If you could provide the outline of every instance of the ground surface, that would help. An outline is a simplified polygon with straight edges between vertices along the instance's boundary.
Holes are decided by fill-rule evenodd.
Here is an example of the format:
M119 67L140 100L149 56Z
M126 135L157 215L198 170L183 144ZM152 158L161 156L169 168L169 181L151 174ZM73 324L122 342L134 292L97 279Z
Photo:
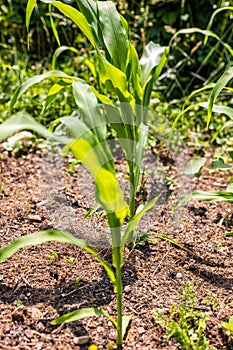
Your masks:
M179 345L172 340L168 343L163 343L165 329L158 324L153 317L153 311L159 308L168 315L172 304L178 301L178 292L185 282L192 282L195 287L197 302L201 310L211 312L207 325L206 336L217 350L233 349L232 343L222 330L221 323L228 320L233 313L232 295L233 283L233 238L226 235L226 231L233 230L232 210L231 206L223 203L210 203L191 201L181 213L180 222L171 222L169 211L164 210L157 219L152 212L142 224L144 231L147 223L150 230L166 234L191 250L194 254L189 254L175 247L166 241L157 239L144 247L137 247L132 252L125 248L125 264L123 272L124 294L124 313L132 316L132 321L124 343L124 350L135 349L179 349ZM115 316L115 296L111 285L102 269L91 256L76 247L54 243L50 243L21 250L12 257L0 265L0 349L87 349L92 344L97 344L100 349L114 349L115 329L105 318L92 318L59 326L50 325L51 320L68 311L83 307L100 307ZM104 221L95 215L84 223L82 218L94 201L92 189L93 184L85 171L80 166L72 178L65 175L65 180L59 190L73 209L71 218L65 219L62 213L71 208L59 208L59 200L55 209L46 205L46 195L53 188L51 180L45 177L40 186L42 157L40 151L30 151L24 159L10 156L0 160L1 178L0 211L0 246L2 247L20 236L41 230L69 225L80 237L82 228L90 241L96 241L99 252L103 258L111 260L111 253L106 239L105 244L96 238L99 230L103 230ZM202 177L194 181L193 186L197 189L223 189L227 181L215 174L204 173ZM53 262L46 255L53 256L51 250L57 253ZM56 177L56 166L51 171L51 177ZM76 288L74 280L78 278L82 278ZM55 188L60 180L59 175L55 181ZM202 300L207 300L203 305Z

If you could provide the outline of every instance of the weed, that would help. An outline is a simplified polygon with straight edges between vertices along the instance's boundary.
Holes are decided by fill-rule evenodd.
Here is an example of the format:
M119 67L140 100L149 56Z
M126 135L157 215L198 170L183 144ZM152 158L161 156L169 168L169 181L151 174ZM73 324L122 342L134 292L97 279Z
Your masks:
M49 251L51 255L44 255L44 257L54 263L59 259L58 255L54 250L50 249Z
M167 329L166 334L164 338L164 342L168 342L170 338L174 338L177 343L179 343L182 350L202 350L209 349L209 341L203 334L206 328L206 321L210 315L210 313L204 313L198 310L195 298L194 288L192 283L185 283L183 287L179 290L179 302L174 304L171 309L171 315L167 317L163 315L163 311L159 309L155 311L153 315L157 323L164 327Z

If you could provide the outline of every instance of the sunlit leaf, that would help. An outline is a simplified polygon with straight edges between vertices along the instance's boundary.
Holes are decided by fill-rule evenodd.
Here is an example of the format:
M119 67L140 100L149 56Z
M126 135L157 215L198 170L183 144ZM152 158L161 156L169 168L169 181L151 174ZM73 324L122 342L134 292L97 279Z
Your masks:
M10 110L12 110L12 109L20 96L32 86L39 83L45 79L48 78L65 78L73 80L74 79L79 80L76 78L71 77L65 73L61 71L50 71L43 74L34 76L35 77L30 78L27 80L17 88L11 100L10 106Z
M10 136L16 132L23 130L32 130L44 137L47 138L57 140L56 136L51 133L43 126L28 114L25 112L20 112L15 115L9 118L4 122L0 125L0 142L6 139Z
M114 3L110 1L98 1L98 12L101 30L102 30L103 39L106 47L111 58L111 63L125 73L127 67L126 60L127 60L128 50L129 45L128 36L123 25L119 14L116 9L116 7Z
M64 45L59 47L55 50L55 51L53 55L52 62L52 70L55 70L56 66L56 63L58 58L63 52L68 50L77 54L78 54L78 50L76 48L72 47L69 47Z
M26 27L28 32L29 27L30 19L34 8L37 2L37 0L28 0L26 10Z
M53 325L64 323L67 323L80 320L87 317L95 317L104 316L108 318L114 325L116 328L117 326L117 325L116 321L103 310L96 308L81 308L83 309L76 310L68 313L64 315L57 318L50 323Z
M224 114L231 118L233 121L233 108L231 107L225 106L221 106L214 104L213 103L212 110L214 112L216 112L220 114ZM198 106L203 107L206 109L208 109L208 103L206 102L201 103L197 104Z
M91 28L88 23L87 20L83 14L79 11L75 9L75 8L60 1L44 0L40 0L43 2L51 4L57 8L65 15L72 20L88 39L93 46L95 47L95 42L93 34Z
M209 125L211 118L212 111L214 103L216 99L225 86L227 86L228 82L233 78L233 67L229 67L223 74L217 82L210 95L208 102L208 111L207 126Z

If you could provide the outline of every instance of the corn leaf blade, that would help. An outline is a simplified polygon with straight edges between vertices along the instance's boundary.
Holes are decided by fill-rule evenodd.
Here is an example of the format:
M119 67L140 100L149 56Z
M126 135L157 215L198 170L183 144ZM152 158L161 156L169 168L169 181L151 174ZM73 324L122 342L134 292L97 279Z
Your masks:
M45 138L47 138L57 140L56 136L51 133L43 126L34 119L28 114L25 112L20 112L15 115L9 118L4 122L0 125L0 142L6 139L10 136L14 134L16 132L23 130L32 130L39 134Z
M110 1L98 1L98 10L100 25L102 32L104 42L109 54L110 53L112 64L124 72L126 71L127 64L126 64L128 52L129 43L127 34L123 25L119 14L116 9L116 7L114 3Z
M104 316L108 318L114 325L116 327L117 324L116 321L103 310L96 308L81 308L83 309L76 310L68 313L57 318L50 323L53 325L55 325L63 323L67 323L75 321L80 320L87 317L95 317Z

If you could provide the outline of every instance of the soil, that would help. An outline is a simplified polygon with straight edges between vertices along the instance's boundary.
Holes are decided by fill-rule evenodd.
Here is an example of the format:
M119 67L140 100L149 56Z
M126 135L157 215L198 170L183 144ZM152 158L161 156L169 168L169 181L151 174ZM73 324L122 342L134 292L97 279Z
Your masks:
M233 229L233 221L232 206L225 203L210 203L191 200L179 211L178 220L171 220L171 211L164 206L157 216L152 211L141 224L141 229L160 233L168 236L187 248L189 253L166 241L156 237L144 245L138 245L132 250L125 248L125 264L123 270L124 300L124 314L133 317L123 345L123 350L138 349L164 349L171 350L180 349L179 344L172 339L165 343L166 328L157 322L153 314L158 308L167 318L171 311L172 304L179 302L179 291L187 281L194 284L198 311L210 312L205 333L212 346L219 350L233 349L232 340L221 327L222 322L226 322L233 313L233 238L225 233ZM84 307L99 307L114 316L116 312L116 299L112 286L100 265L87 253L72 245L55 243L48 243L22 249L0 265L0 349L95 349L90 344L96 344L99 349L114 349L116 333L111 323L103 317L85 319L71 323L54 326L50 324L51 320L67 312ZM43 163L45 175L47 166L40 150L31 149L23 158L12 154L0 160L1 179L0 208L0 247L4 246L20 236L51 228L67 228L78 236L82 236L94 245L104 259L111 261L111 250L106 239L108 232L105 226L105 220L99 211L84 222L83 217L95 202L93 193L94 185L88 173L79 165L77 171L74 167L72 176L68 176L66 167L62 165L63 183L59 189L60 193L54 207L45 200L54 195L53 188L57 189L61 179L57 171L60 166L53 158L54 165L50 169L51 178L43 177ZM224 190L228 180L219 173L211 173L204 171L201 177L192 181L192 189L205 190ZM177 184L174 170L175 164L167 158L161 160L170 172L167 180L171 180L169 186ZM116 163L119 169L124 166L119 159ZM68 211L72 214L65 219L64 214ZM101 242L101 232L106 236Z

